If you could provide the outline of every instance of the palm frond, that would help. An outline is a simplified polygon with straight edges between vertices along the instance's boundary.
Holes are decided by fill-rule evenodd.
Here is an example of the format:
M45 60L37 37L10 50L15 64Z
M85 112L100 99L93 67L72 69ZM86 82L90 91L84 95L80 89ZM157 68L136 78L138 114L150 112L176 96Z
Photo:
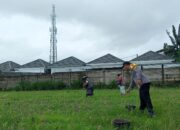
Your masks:
M178 36L177 41L178 39L178 45L180 49L180 23L179 25L178 32Z
M173 45L176 46L176 43L173 37L171 36L169 31L167 30L166 29L167 34L169 37Z
M180 37L180 25L179 23L178 34L179 39Z

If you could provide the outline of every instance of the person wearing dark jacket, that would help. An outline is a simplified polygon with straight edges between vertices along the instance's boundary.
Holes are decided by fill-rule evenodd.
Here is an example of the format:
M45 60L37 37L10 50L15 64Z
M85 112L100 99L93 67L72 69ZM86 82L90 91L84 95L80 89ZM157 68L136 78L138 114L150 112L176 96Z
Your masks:
M94 91L93 85L89 80L87 76L83 76L82 79L83 83L83 87L85 87L86 91L86 98L88 96L92 96Z

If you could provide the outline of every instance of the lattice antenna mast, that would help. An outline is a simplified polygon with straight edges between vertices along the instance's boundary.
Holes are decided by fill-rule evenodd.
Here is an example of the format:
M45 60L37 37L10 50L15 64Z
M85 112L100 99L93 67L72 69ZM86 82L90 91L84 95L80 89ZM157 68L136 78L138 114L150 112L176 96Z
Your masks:
M56 62L57 60L57 42L56 33L57 35L56 21L55 6L54 4L52 7L51 21L52 23L51 22L50 33L51 33L50 36L50 62L51 64Z

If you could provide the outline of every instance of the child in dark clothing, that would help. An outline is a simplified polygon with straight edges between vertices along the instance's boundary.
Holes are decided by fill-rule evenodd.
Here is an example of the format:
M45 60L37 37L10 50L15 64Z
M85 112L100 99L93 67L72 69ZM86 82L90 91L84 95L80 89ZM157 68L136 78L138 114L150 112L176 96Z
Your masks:
M87 88L86 89L86 96L92 96L93 95L93 91L94 91L92 83L90 82L87 76L83 76L82 80L83 82L83 87Z

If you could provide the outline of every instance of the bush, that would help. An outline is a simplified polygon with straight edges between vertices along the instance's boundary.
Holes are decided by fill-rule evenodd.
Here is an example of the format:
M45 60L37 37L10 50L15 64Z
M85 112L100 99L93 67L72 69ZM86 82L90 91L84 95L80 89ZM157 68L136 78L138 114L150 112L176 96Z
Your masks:
M159 88L169 88L167 87L172 88L179 88L180 86L180 82L178 81L171 81L167 82L163 82L165 83L159 82L151 82L151 86Z
M14 89L17 91L21 91L28 90L30 87L31 89L31 83L28 81L24 81L20 82L17 86L16 85Z
M105 84L101 82L100 82L94 85L95 90L96 89L101 89L106 88L106 84Z
M30 82L24 81L22 82L21 82L16 86L15 86L14 90L18 91L31 90L57 90L64 89L66 88L66 84L64 84L64 83L60 81L56 82L52 81L36 82L35 82L31 84Z
M54 82L53 88L56 90L59 90L67 88L67 85L61 81L57 81L59 82Z
M82 81L78 80L73 80L75 81L72 81L69 87L71 89L79 89L83 88L83 84Z
M31 89L32 90L49 90L53 89L53 85L52 87L53 83L50 81L46 81L44 82L36 82L32 84Z
M117 88L117 84L115 80L114 80L110 82L105 86L109 89L116 89Z
M116 81L114 80L112 81L111 81L107 84L100 82L95 85L94 86L95 89L116 89L117 87Z
M11 88L11 90L21 91L36 90L54 90L71 89L79 89L83 88L82 81L80 80L75 80L73 81L72 81L70 85L68 85L61 81L44 81L31 83L28 81L24 81L20 82L17 86L14 87L16 88ZM114 80L112 81L107 84L100 82L94 85L93 87L96 89L115 89L117 88L116 81Z

